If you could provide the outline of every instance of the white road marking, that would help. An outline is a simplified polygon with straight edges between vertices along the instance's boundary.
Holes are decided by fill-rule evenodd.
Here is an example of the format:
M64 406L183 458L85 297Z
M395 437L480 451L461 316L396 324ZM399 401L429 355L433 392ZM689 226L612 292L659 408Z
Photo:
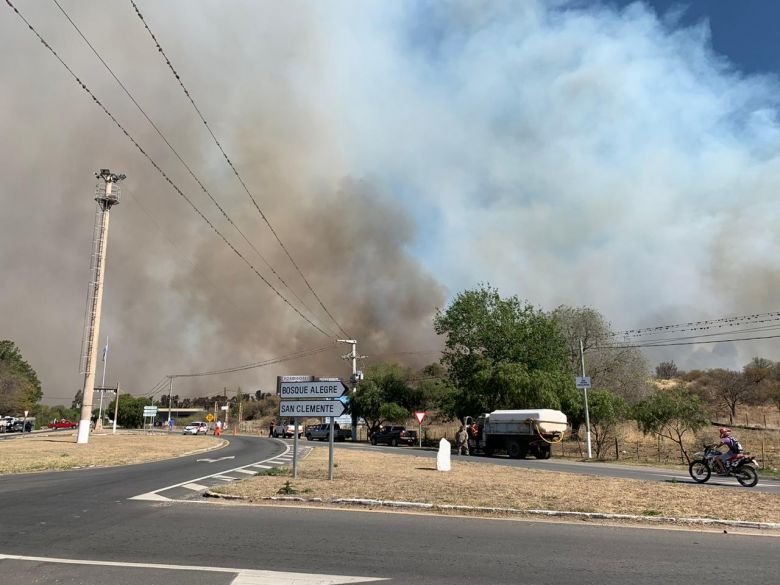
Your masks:
M216 479L224 481L235 481L238 479L237 478L229 476L221 475L217 475L213 477Z
M221 474L229 473L250 465L257 465L265 463L272 463L280 456L276 456L262 461L232 469L204 476L175 484L136 496L129 498L131 500L156 501L171 500L162 496L158 496L159 492L161 492L178 487L181 487L189 483L194 483L219 476ZM291 450L291 446L286 446L287 450L285 454ZM277 465L284 462L276 461Z
M251 475L256 475L256 473L257 472L244 469L236 469L235 472Z
M55 558L0 554L0 560L6 559L42 563L52 563L93 566L107 566L146 569L190 571L225 573L236 573L231 585L335 585L381 581L389 579L379 578L303 573L298 573L208 566L176 565L162 564L88 560Z
M207 486L204 486L200 484L192 483L188 483L181 486L181 487L194 491L199 491L203 490L208 489Z
M254 464L247 467L251 467L265 469L271 469L273 466L264 465L260 464Z

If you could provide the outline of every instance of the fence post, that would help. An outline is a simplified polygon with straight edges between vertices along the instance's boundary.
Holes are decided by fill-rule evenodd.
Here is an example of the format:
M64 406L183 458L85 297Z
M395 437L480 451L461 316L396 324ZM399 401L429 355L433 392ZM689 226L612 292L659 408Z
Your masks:
M619 460L619 450L618 439L619 438L615 437L615 454L616 460Z
M765 448L765 443L764 438L762 435L761 443L762 463L762 467L766 467Z

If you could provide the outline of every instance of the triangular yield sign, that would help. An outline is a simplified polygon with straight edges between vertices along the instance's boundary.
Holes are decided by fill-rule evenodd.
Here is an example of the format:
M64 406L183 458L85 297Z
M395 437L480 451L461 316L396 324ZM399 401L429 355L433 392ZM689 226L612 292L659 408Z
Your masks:
M414 412L415 416L418 421L419 424L423 424L422 423L425 418L427 414L427 412Z

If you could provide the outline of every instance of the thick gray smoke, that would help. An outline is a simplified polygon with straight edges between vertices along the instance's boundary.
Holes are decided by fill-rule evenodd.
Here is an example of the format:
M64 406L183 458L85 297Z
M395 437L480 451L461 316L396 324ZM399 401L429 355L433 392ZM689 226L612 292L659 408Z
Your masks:
M127 174L121 204L112 211L101 338L109 337L108 383L119 379L127 390L141 394L165 374L217 369L327 345L341 334L295 271L203 129L127 3L113 1L96 10L63 3L72 16L250 240L313 312L304 309L220 214L103 71L53 5L21 6L27 17L214 223L279 291L333 337L322 336L275 295L164 182L11 12L5 9L0 18L0 47L9 58L0 62L3 83L2 132L2 294L0 306L2 336L14 339L41 376L48 401L68 402L80 384L78 365L94 206L92 172L103 166ZM193 94L270 220L310 282L341 326L360 341L361 354L439 346L431 325L433 311L444 302L444 289L409 253L418 229L390 191L357 176L340 154L338 128L317 105L317 58L323 38L308 10L294 7L270 19L270 7L234 6L232 15L207 5L193 12L186 3L188 17L180 18L183 4L147 14ZM348 364L339 358L350 346L335 346L328 352L274 367L235 375L176 382L175 392L181 395L220 391L225 386L271 390L275 374L348 375Z
M742 75L711 50L706 24L684 30L638 3L623 10L595 2L284 2L140 2L141 9L242 175L322 299L365 354L435 349L430 317L448 295L483 281L549 309L561 303L596 307L617 330L774 310L780 271L774 225L779 211L774 192L780 173L777 79ZM0 269L0 336L14 339L40 374L49 400L67 402L81 383L77 371L93 210L91 173L104 166L128 174L122 203L112 214L102 336L110 336L109 380L119 379L132 392L144 392L165 374L213 369L268 358L329 343L263 285L165 183L5 5L0 13L0 176ZM97 7L64 1L66 9L259 250L316 313L311 319L340 336L286 260L163 63L128 2L113 0ZM19 7L62 56L258 270L295 301L222 217L103 69L53 3L25 3ZM346 374L342 346L312 358L233 376L177 382L180 395L220 390L223 385L268 389L276 373ZM648 360L675 359L682 367L739 366L756 354L780 358L771 342L761 345L740 344L655 351ZM415 366L436 356L419 354Z

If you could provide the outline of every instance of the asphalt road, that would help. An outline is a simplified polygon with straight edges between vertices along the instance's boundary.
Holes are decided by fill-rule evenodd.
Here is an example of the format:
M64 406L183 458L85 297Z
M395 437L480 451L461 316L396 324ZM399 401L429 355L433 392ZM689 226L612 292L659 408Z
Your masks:
M109 469L91 469L0 477L0 579L1 583L85 584L95 583L130 584L257 584L362 582L324 575L387 579L389 583L454 584L555 583L574 581L581 583L730 583L737 580L754 584L777 583L780 540L772 536L747 536L718 532L684 531L596 526L588 522L554 523L335 510L262 507L215 503L138 501L130 497L235 468L279 456L286 450L282 442L238 436L227 448L208 454L215 462L197 461L202 455L162 462ZM290 577L289 572L310 574Z

